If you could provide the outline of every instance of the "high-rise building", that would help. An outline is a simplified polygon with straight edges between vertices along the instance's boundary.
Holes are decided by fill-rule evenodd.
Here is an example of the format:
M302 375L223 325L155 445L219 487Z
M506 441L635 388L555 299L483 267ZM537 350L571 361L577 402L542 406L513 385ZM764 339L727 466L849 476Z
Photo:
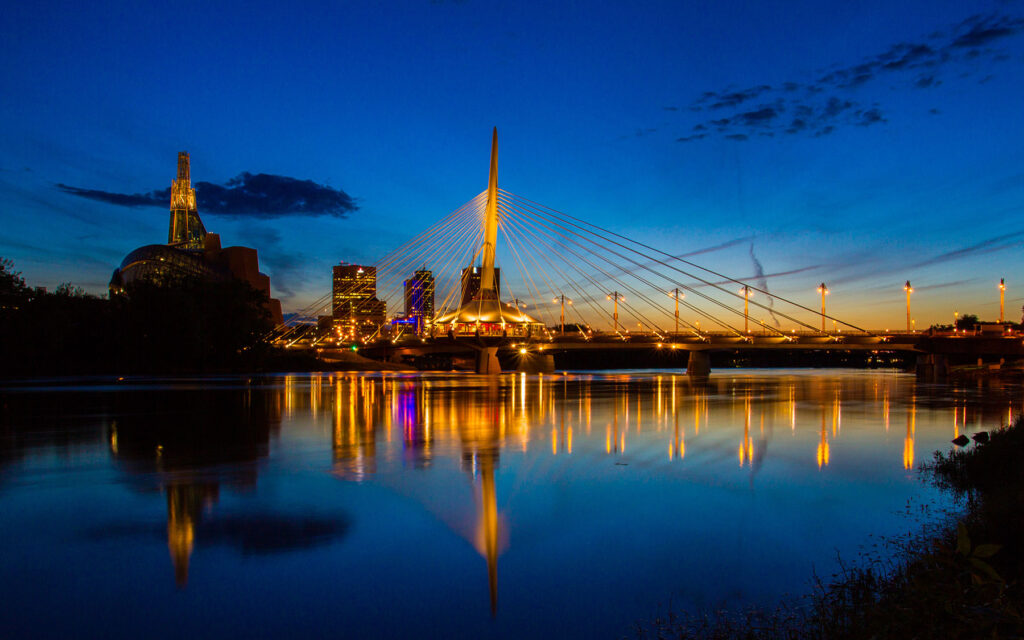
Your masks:
M374 334L384 324L386 315L386 303L376 298L376 267L360 265L339 264L333 267L332 315L336 332L341 338L351 340Z
M197 209L195 189L191 188L190 175L190 158L188 152L178 152L177 180L172 180L170 208L171 212L169 228L168 245L177 248L191 250L203 250L207 232L198 214Z
M463 268L461 278L462 287L461 291L462 293L460 306L466 305L470 301L478 297L480 292L482 271L479 266ZM500 291L500 268L494 268L494 285L495 299Z
M414 272L413 277L404 281L405 301L405 317L411 319L417 319L417 331L422 331L424 324L432 319L434 314L435 294L435 281L431 270L422 269Z

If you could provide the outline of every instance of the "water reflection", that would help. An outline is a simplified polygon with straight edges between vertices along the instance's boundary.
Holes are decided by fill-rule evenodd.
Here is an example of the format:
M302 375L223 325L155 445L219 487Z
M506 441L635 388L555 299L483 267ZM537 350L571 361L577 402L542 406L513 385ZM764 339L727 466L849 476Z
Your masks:
M505 538L498 512L495 474L503 448L528 454L536 444L552 457L571 456L581 448L589 454L598 437L605 456L623 458L632 452L631 439L640 437L644 444L664 433L668 462L683 463L689 447L707 437L710 450L717 446L713 431L739 429L738 463L750 473L750 483L767 461L776 423L788 425L789 436L798 437L802 425L798 415L819 415L809 455L823 472L843 449L844 402L856 402L858 420L888 432L892 397L906 398L906 434L902 444L902 469L913 469L918 394L904 390L914 382L904 377L867 376L839 381L825 376L779 376L768 383L756 377L722 376L696 384L681 375L623 376L529 376L518 374L496 378L421 378L398 375L365 376L352 374L335 376L287 377L284 386L286 412L304 408L314 415L332 415L333 473L342 479L363 483L387 461L392 432L400 444L402 465L416 469L430 468L436 455L450 456L457 447L461 469L471 477L475 493L476 525L470 541L486 562L492 612L497 606L499 539ZM1009 416L1006 403L994 410L983 402L974 408L978 425L994 411ZM952 436L958 435L967 416L953 409ZM944 395L926 396L930 404L946 402ZM693 424L689 443L685 424ZM594 433L595 420L604 427Z
M858 499L874 490L850 485L891 488L930 452L958 435L1008 423L1024 403L1019 388L974 389L918 386L911 377L887 373L823 372L717 374L698 384L671 372L622 374L476 377L455 375L353 374L294 375L212 384L157 384L65 394L56 402L54 392L3 390L0 499L40 450L67 461L83 443L95 442L120 482L161 512L159 523L138 518L124 526L103 525L108 535L160 536L160 564L191 595L202 585L202 569L218 560L195 550L218 545L249 555L310 548L324 558L360 538L367 565L388 562L382 555L415 544L426 554L438 544L455 571L465 560L473 590L473 612L485 616L529 616L522 593L559 579L562 565L580 554L578 581L613 578L640 589L630 574L636 558L664 543L666 551L649 565L678 561L680 542L698 548L749 527L759 535L785 537L786 509L807 509L791 517L798 541L823 537L820 529L798 523L838 516L828 510L885 511ZM306 473L304 503L344 504L353 517L279 510L297 496L282 488L279 452ZM374 534L393 533L402 542L387 546L346 532L372 526L375 507L397 496L402 504ZM624 561L610 568L587 554L593 547ZM795 544L785 562L799 562L807 544ZM542 568L524 579L530 553ZM439 531L402 513L423 514ZM404 525L415 531L422 538L401 538ZM829 501L818 500L823 485L828 487ZM278 493L267 491L268 472ZM565 538L550 542L564 526ZM715 576L730 573L715 564ZM453 542L441 546L430 535Z
M262 511L215 514L222 487L245 493L254 492L261 462L269 454L270 438L280 432L282 403L287 401L287 394L255 388L196 391L156 390L146 394L128 393L114 396L111 408L117 417L110 423L108 441L111 456L137 490L146 494L157 490L165 495L167 517L166 540L178 587L187 586L191 558L197 539L208 544L227 544L248 553L265 553L308 547L340 535L348 527L343 518L329 518ZM133 531L122 527L121 534Z
M907 412L907 419L906 434L904 442L903 461L904 469L912 469L914 466L914 440L916 429L916 394L912 394ZM954 433L958 430L954 423Z

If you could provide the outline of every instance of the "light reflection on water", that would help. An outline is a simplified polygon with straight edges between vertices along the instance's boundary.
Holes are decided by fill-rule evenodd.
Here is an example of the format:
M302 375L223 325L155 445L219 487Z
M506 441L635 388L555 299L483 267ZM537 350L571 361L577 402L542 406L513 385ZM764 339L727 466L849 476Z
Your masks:
M937 515L927 505L947 501L916 477L914 467L959 434L1008 423L1022 407L1017 389L965 389L916 385L912 377L888 372L794 371L718 373L700 385L677 373L657 372L481 377L460 375L318 374L245 379L130 380L118 385L10 387L2 392L5 410L0 458L0 542L7 551L0 561L0 596L9 604L0 622L23 635L137 636L141 623L171 636L188 629L200 635L345 631L352 636L617 637L669 600L681 607L769 603L788 592L805 592L812 570L828 576L838 552L849 560L875 536L904 534ZM77 602L62 618L46 614L49 606ZM109 626L113 603L123 624Z

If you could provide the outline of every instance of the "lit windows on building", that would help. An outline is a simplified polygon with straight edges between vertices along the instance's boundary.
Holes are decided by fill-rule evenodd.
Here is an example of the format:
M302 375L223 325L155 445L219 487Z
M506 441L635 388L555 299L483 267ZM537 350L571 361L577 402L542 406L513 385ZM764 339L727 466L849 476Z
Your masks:
M332 313L336 335L341 340L353 340L374 335L386 321L386 303L376 298L376 267L371 266L339 264L333 267Z
M408 280L404 281L405 305L405 318L416 324L416 332L420 334L431 321L434 315L435 293L435 282L432 272L425 269L414 271L413 277Z

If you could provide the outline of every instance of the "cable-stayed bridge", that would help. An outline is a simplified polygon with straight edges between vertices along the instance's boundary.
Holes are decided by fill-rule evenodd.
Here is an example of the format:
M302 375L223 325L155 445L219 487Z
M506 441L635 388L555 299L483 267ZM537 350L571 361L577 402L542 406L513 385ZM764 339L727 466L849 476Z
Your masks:
M278 344L326 349L356 347L370 354L385 357L459 351L475 353L477 373L499 373L498 350L515 351L525 369L544 371L553 369L553 352L574 350L679 349L689 351L688 374L708 375L710 351L741 349L935 351L921 348L922 335L910 328L909 287L907 332L871 332L826 312L826 284L820 285L821 308L814 308L610 230L499 188L497 130L493 134L488 188L377 262L375 289L367 293L364 280L326 295L301 313L310 318L330 314L337 326L360 318L360 331L310 333L297 326L279 328L273 337ZM364 313L356 300L359 293L372 295L375 313ZM424 280L408 285L412 275L430 273L429 293ZM410 294L422 303L410 314Z

